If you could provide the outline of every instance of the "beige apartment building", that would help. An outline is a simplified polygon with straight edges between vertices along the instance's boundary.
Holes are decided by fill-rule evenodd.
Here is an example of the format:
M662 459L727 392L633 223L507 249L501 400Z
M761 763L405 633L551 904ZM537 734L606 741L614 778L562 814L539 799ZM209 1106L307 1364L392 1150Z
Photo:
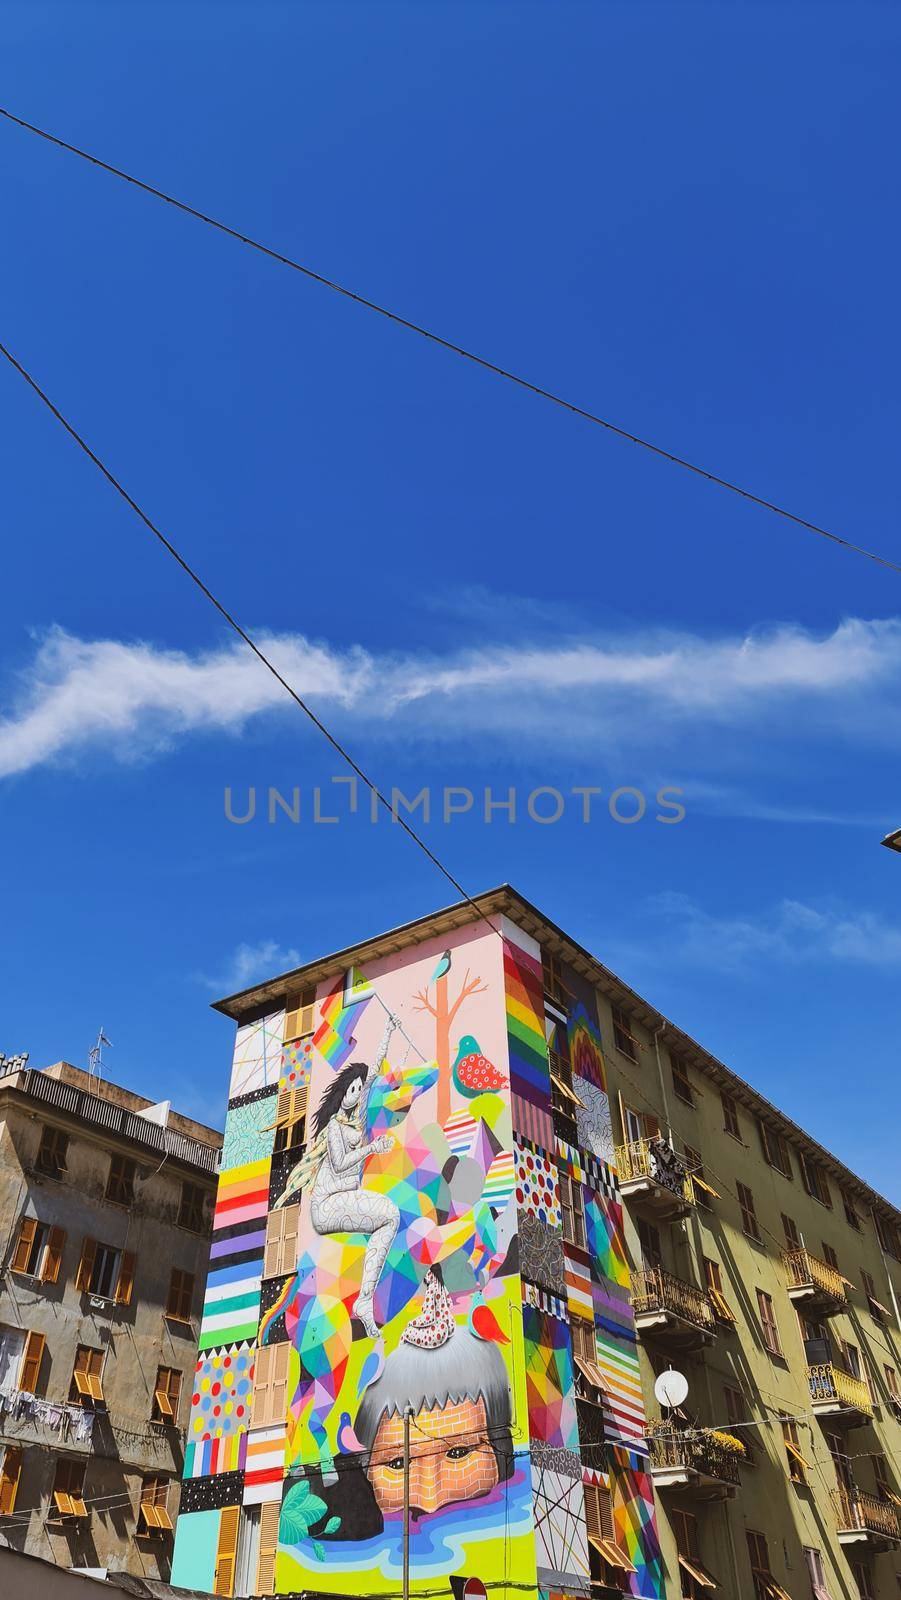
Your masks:
M0 1071L0 1558L4 1549L42 1557L64 1567L128 1573L155 1579L168 1578L197 1342L197 1320L203 1292L221 1136L212 1129L61 1061L41 1072L19 1065Z

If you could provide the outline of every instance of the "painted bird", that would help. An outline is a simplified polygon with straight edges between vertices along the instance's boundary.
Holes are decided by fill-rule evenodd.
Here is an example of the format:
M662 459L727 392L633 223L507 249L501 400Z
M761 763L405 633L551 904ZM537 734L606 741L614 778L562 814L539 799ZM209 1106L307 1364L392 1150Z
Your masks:
M445 950L441 956L429 982L434 984L441 978L447 975L451 966L451 955L450 950Z
M349 1412L345 1411L341 1413L337 1435L338 1448L341 1453L363 1453L363 1447L351 1423Z
M459 1091L469 1099L488 1091L497 1091L503 1087L503 1077L496 1067L483 1055L475 1038L471 1035L465 1035L460 1039L452 1068L453 1080Z
M362 1366L358 1383L358 1396L362 1396L365 1390L380 1377L385 1364L384 1340L380 1337L367 1354Z
M478 1294L474 1300L470 1311L468 1321L471 1330L481 1341L507 1345L510 1340L501 1327L496 1315L490 1306L485 1303L482 1295Z

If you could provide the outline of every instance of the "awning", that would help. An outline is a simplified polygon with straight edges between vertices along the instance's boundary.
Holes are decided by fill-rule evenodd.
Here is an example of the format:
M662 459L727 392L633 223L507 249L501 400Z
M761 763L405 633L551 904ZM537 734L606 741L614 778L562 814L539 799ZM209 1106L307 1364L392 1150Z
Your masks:
M716 1590L719 1584L700 1565L690 1560L680 1553L678 1557L678 1563L695 1581L703 1587Z
M624 1552L612 1540L593 1535L589 1532L588 1541L602 1557L607 1564L623 1571L635 1573L636 1569Z
M717 1199L721 1198L719 1192L704 1178L696 1173L691 1174L693 1183L712 1197Z
M602 1391L605 1387L605 1376L596 1362L584 1358L574 1351L574 1358L577 1368L593 1387Z
M791 1457L806 1471L812 1470L810 1465L801 1454L800 1451L787 1437L784 1441L786 1450Z
M736 1321L734 1313L719 1290L711 1287L708 1292L717 1316L722 1320L732 1324Z

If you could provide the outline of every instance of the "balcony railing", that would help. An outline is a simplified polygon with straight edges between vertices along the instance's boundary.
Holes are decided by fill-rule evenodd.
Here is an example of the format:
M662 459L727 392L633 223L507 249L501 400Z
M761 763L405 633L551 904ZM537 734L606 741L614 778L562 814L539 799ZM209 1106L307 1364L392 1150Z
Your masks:
M714 1310L706 1293L661 1268L646 1266L632 1273L631 1284L633 1310L636 1316L649 1313L667 1312L705 1331L714 1332L716 1324Z
M649 1434L650 1462L652 1468L674 1471L690 1471L735 1486L740 1485L739 1464L744 1452L711 1430L698 1430L688 1434L664 1426L652 1428Z
M838 1533L870 1533L879 1537L901 1542L901 1530L896 1509L891 1503L853 1487L839 1486L832 1494Z
M834 1300L841 1301L846 1300L845 1280L837 1270L812 1255L804 1248L784 1251L783 1257L789 1280L789 1288L816 1290Z
M663 1140L645 1138L617 1146L614 1157L620 1185L637 1180L646 1179L669 1191L681 1202L692 1205L696 1202L693 1181L682 1162Z
M808 1381L812 1402L833 1402L852 1408L868 1416L873 1416L873 1408L868 1389L864 1381L830 1364L820 1364L808 1367Z

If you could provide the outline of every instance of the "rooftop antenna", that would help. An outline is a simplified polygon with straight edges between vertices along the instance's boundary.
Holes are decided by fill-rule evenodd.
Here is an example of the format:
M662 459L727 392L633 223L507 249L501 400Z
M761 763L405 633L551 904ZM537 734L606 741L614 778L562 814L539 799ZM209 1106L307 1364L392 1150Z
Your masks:
M89 1051L89 1076L100 1079L103 1075L102 1047L113 1048L112 1043L105 1035L101 1026L95 1045Z

